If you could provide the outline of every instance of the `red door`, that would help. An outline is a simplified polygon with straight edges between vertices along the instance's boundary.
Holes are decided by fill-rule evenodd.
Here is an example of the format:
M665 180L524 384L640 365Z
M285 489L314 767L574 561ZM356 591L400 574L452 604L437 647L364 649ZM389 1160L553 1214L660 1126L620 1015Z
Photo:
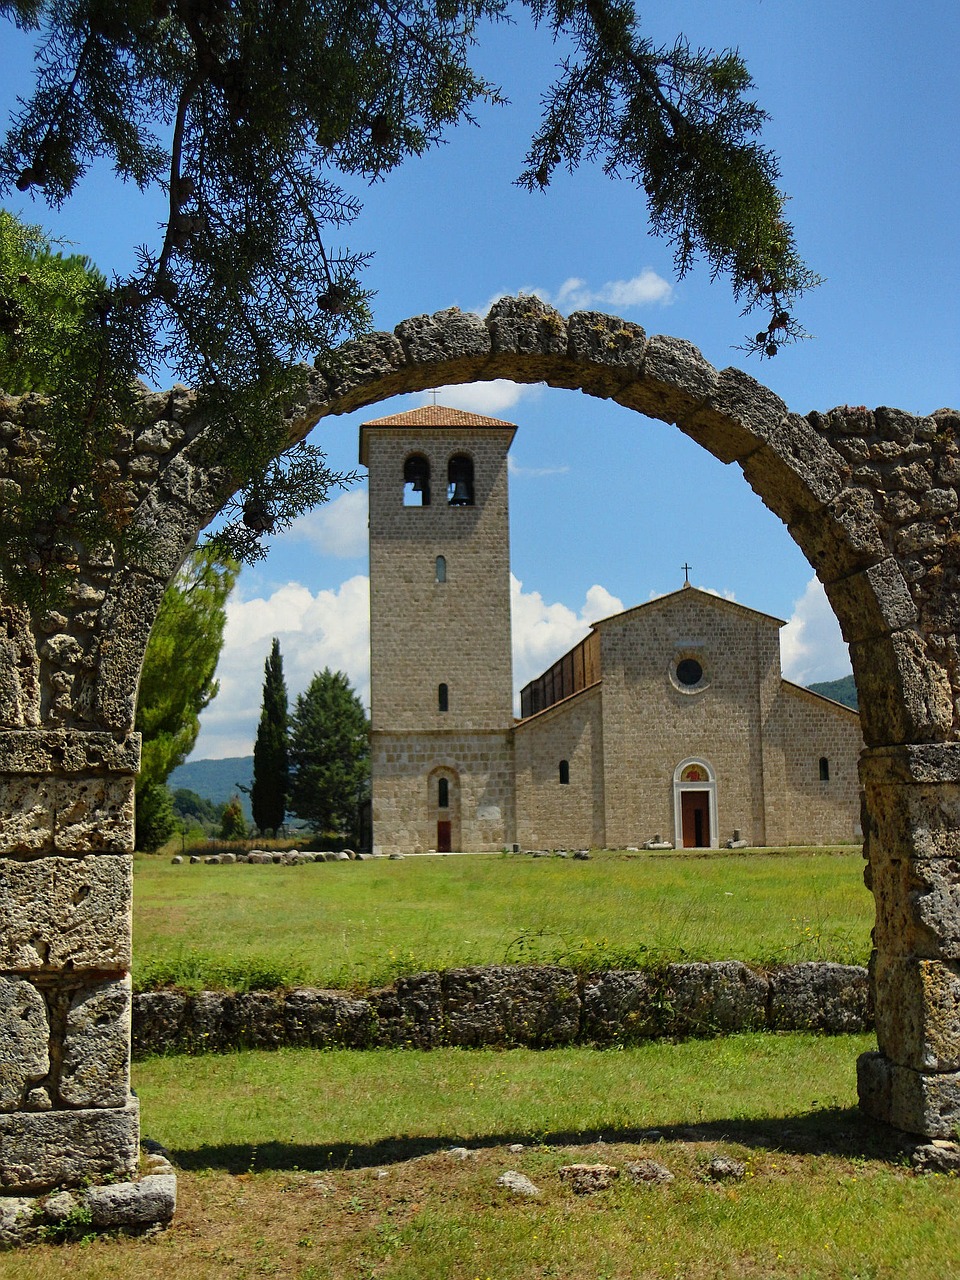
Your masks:
M709 791L682 791L681 796L681 815L683 847L687 848L710 847L711 841L709 810Z
M451 822L448 820L439 820L437 824L437 853L447 853L451 852Z

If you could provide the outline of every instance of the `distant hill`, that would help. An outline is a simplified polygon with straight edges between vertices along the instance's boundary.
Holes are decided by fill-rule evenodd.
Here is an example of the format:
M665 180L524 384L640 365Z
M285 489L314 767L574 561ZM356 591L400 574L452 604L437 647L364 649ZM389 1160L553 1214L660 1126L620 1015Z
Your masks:
M212 760L208 759L189 761L173 770L166 781L169 789L185 788L193 791L202 797L218 804L227 802L233 795L239 795L247 819L251 821L249 795L240 791L239 786L251 787L253 778L253 756L235 757Z
M853 675L851 674L836 680L814 683L808 686L813 691L858 711L858 697Z

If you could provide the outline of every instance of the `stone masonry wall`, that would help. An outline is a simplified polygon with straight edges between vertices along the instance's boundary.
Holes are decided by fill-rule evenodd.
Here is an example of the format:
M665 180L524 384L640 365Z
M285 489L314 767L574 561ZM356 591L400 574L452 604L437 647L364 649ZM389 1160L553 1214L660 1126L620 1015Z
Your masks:
M788 841L793 844L818 844L861 839L858 758L863 746L859 717L848 709L836 705L800 687L784 682L777 708L778 729L783 746L786 785L785 802ZM828 761L829 780L820 780L820 757Z
M517 840L525 848L584 847L603 847L606 843L604 820L604 792L601 685L595 685L518 724L514 732L516 780ZM569 764L569 783L560 783L559 766L563 759Z
M867 970L856 966L804 962L761 974L736 961L665 966L661 971L612 971L583 976L563 968L515 965L418 974L364 996L308 988L287 993L149 992L135 996L133 1030L135 1055L214 1052L286 1046L325 1048L547 1047L576 1044L603 1045L633 1043L655 1037L701 1037L747 1030L807 1030L839 1034L871 1029L873 1018Z

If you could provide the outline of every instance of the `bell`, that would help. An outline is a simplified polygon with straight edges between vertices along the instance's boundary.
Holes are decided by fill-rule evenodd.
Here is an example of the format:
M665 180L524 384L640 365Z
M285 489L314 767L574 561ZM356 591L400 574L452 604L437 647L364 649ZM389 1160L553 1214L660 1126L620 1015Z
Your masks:
M422 475L418 474L412 481L412 492L417 493L421 493L425 491L426 483Z
M468 485L464 480L460 479L455 482L449 498L449 505L454 506L461 506L472 505L473 500L471 491Z

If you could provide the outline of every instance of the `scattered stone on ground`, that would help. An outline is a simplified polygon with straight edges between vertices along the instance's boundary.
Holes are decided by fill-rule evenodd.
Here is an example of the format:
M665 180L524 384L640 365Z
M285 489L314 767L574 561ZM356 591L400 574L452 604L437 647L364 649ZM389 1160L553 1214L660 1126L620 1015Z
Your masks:
M508 1151L515 1154L523 1152L526 1149L522 1143L513 1143L508 1146Z
M731 1157L719 1156L712 1159L706 1167L704 1176L710 1181L738 1181L744 1178L746 1171L746 1167L744 1163Z
M919 1145L911 1152L911 1163L915 1171L920 1174L935 1173L960 1173L960 1144L946 1140L935 1140L929 1143Z
M509 1170L498 1176L496 1185L504 1188L514 1194L531 1198L535 1198L541 1195L540 1189L525 1175L515 1170Z
M569 1184L574 1194L581 1195L591 1194L608 1189L620 1175L620 1170L615 1166L604 1164L583 1164L579 1163L561 1167L558 1172L561 1181Z
M667 1168L658 1162L651 1159L640 1159L642 1160L626 1162L625 1170L629 1178L635 1183L661 1184L672 1183L675 1179L675 1175Z
M447 1153L456 1159L463 1161L475 1157L477 1153L470 1149L460 1146L455 1146L448 1149Z

